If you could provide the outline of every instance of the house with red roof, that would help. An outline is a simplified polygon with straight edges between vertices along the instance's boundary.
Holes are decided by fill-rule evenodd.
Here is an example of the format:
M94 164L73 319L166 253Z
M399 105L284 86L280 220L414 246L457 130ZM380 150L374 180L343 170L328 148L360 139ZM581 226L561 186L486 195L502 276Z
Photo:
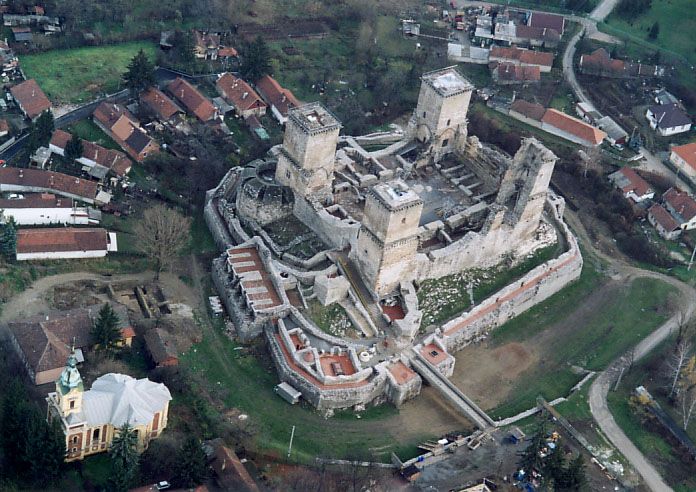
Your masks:
M103 257L109 252L117 252L117 244L116 233L111 233L101 228L40 228L38 229L21 229L17 232L16 255L16 261L92 258Z
M180 114L185 112L174 101L157 88L152 87L140 94L140 103L158 119L164 122L170 121Z
M525 84L540 82L540 70L538 66L524 66L508 63L494 63L492 70L492 77L495 83L502 85Z
M168 84L167 91L191 114L197 117L200 121L205 122L215 119L218 115L218 111L212 103L192 85L185 80L179 77Z
M547 109L542 119L542 129L546 131L578 144L590 147L595 147L601 144L607 136L605 132L588 124L583 121L568 115L555 109Z
M546 73L550 72L553 65L554 55L549 52L543 52L520 48L514 45L510 47L495 46L491 47L489 54L489 62L495 62L506 63L516 65L538 67L541 73Z
M98 126L117 143L134 159L138 162L142 162L147 156L159 151L159 144L147 135L147 133L140 126L140 122L124 107L120 105L107 102L102 102L95 110L93 116L94 123Z
M281 125L284 125L288 118L288 113L290 109L301 106L301 104L290 90L283 87L270 75L264 75L256 84L257 91L271 109L273 116L278 120Z
M661 204L654 204L648 211L648 220L658 232L660 236L668 240L674 240L682 233L678 223L666 209Z
M681 230L690 230L696 228L696 200L689 194L673 187L666 191L663 195L663 205L677 222Z
M637 63L626 62L622 60L612 58L609 52L603 48L599 48L591 53L581 55L579 64L580 72L587 75L593 75L612 78L630 78L659 77L664 75L664 67Z
M654 198L654 191L646 180L640 177L636 171L632 168L625 166L616 172L609 175L609 179L617 188L621 190L625 198L633 199L633 202L638 203Z
M91 170L97 166L113 173L118 176L124 176L130 171L132 164L131 160L122 152L112 149L105 148L95 143L82 139L83 153L76 161L85 166ZM49 150L53 153L63 156L65 155L65 149L68 143L72 138L71 134L62 130L56 129L49 144Z
M27 118L33 121L44 112L51 109L51 103L34 79L29 79L10 88L10 92L13 98L16 102L21 110Z
M696 181L696 142L692 142L684 145L672 147L669 158L673 165L681 172L692 180Z
M110 197L100 196L105 193L100 191L96 182L56 172L33 169L27 169L8 167L2 167L0 171L0 192L39 193L51 193L91 204L108 203Z
M528 18L527 25L531 27L545 29L552 29L556 31L561 35L563 35L565 26L565 18L561 15L554 14L535 11L531 11Z
M220 76L216 82L216 86L220 94L227 102L233 106L237 114L245 119L251 116L263 116L266 112L267 105L250 85L240 78L236 77L230 73L225 73Z

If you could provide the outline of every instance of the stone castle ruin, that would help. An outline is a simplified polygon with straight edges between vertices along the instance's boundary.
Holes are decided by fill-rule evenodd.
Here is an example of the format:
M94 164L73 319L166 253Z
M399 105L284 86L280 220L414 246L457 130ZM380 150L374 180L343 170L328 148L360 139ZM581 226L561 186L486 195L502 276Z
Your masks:
M535 139L525 139L513 158L481 143L467 132L467 113L473 86L452 67L424 74L418 104L405 130L354 137L340 135L340 121L318 102L292 109L287 120L283 144L272 149L267 157L230 170L217 187L207 193L205 217L223 254L213 262L213 278L240 339L246 341L264 335L281 379L296 387L315 406L324 411L389 401L398 404L420 393L421 378L414 368L427 366L448 378L454 363L451 353L556 292L578 276L583 262L576 242L562 219L563 201L548 190L556 156ZM537 250L560 241L566 252L529 272L519 280L442 326L423 326L416 291L423 281L524 260ZM330 328L320 329L314 311L330 308L341 315Z

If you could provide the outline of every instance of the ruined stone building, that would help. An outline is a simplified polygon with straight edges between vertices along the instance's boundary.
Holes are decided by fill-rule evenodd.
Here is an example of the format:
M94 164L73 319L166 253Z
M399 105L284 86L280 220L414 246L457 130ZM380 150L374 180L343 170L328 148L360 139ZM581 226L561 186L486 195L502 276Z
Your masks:
M582 261L576 242L562 220L563 202L548 191L556 156L535 139L525 139L513 158L467 135L467 114L473 86L452 67L424 74L417 106L405 131L379 133L358 137L340 136L341 125L337 118L318 102L290 109L283 144L272 149L267 157L231 170L216 188L207 193L205 218L223 254L214 261L213 278L239 338L245 341L264 334L281 379L297 387L306 399L322 410L361 406L387 400L399 404L420 392L421 379L408 362L418 347L437 346L444 354L437 359L451 361L448 355L557 291L579 275ZM505 261L513 264L560 240L566 252L529 272L518 284L507 286L509 296L495 295L440 327L424 327L416 293L421 282L470 270L494 267ZM334 331L321 330L312 318L310 306L333 306L344 314Z

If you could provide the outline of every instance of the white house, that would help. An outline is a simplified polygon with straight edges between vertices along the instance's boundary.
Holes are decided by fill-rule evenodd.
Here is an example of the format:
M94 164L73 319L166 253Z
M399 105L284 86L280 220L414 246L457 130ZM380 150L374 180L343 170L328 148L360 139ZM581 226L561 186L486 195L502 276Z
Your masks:
M623 167L618 171L609 175L609 179L615 186L621 190L625 198L629 198L637 203L654 198L654 191L646 181L637 174L635 170L629 167Z
M688 144L679 146L672 147L669 159L676 168L692 180L696 181L696 141Z
M696 228L696 200L687 193L674 188L671 188L663 194L663 205L677 222L681 230L690 230Z
M27 260L62 259L94 258L106 256L108 252L117 252L117 243L116 234L101 228L43 228L41 229L20 229L17 233L16 258L18 261Z
M650 124L651 128L655 130L660 136L668 136L689 131L692 123L687 114L676 104L668 104L664 105L658 105L650 106L646 112L646 117Z
M25 195L19 195L15 198L7 199L0 199L0 224L12 217L17 225L49 225L53 224L72 225L97 225L100 220L100 212L86 207L77 206L75 200L59 197L49 193L33 193Z

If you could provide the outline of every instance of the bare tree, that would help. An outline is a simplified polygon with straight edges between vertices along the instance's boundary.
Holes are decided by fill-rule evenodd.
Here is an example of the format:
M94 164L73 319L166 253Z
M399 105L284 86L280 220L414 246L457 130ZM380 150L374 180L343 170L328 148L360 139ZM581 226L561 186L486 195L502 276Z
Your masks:
M680 404L679 411L682 417L683 428L686 430L696 409L696 387L692 386L690 388L682 390L679 395L679 402Z
M143 253L155 262L156 279L158 279L162 270L170 266L173 261L188 242L190 227L190 219L182 215L173 209L162 205L155 205L145 211L142 218L132 230L138 239L138 247Z
M677 345L676 349L667 364L669 377L669 395L670 399L678 388L678 385L682 371L689 359L689 354L691 347L687 341L683 340Z

